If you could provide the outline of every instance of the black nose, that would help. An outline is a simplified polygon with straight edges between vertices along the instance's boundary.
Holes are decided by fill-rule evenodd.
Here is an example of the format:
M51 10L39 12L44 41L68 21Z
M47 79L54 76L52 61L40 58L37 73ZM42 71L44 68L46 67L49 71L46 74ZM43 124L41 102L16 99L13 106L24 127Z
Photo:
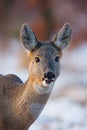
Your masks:
M52 72L48 72L44 74L44 78L46 78L52 80L54 77L55 79L55 74Z

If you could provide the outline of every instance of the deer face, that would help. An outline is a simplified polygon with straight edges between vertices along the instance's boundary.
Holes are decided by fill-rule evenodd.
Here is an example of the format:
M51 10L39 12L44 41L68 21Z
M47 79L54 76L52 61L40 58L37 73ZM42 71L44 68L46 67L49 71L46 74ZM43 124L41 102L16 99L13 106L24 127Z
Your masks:
M30 53L29 56L30 61L29 66L30 77L32 74L32 76L34 80L39 85L48 86L54 84L54 83L60 72L60 62L59 62L61 55L61 51L56 49L56 48L49 44L52 44L50 43L39 43L39 48L38 48Z
M32 31L30 27L26 24L24 24L21 29L21 33L20 34L22 43L25 49L27 49L27 50L29 54L29 70L30 78L32 78L32 81L36 83L37 85L46 87L51 86L53 86L55 81L59 75L60 73L60 60L61 54L63 49L67 47L67 46L70 42L71 36L71 29L69 25L68 24L64 25L62 29L57 33L54 41L49 43L38 42L35 35Z

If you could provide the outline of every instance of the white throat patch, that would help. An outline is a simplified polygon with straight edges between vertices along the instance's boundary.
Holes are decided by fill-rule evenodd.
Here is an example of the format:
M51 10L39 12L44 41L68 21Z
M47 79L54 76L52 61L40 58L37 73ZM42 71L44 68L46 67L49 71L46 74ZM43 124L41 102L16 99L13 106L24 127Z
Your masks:
M35 91L39 94L46 94L46 93L50 94L54 85L54 82L52 82L49 84L46 83L45 80L41 83L44 85L40 86L36 84L34 84L34 91Z

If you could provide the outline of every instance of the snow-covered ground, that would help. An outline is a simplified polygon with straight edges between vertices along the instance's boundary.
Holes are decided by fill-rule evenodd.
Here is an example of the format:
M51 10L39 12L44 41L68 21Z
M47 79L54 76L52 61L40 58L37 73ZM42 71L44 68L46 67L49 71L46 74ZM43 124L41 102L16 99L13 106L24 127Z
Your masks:
M67 50L64 52L63 57L61 61L61 72L60 76L56 82L55 86L49 100L40 116L30 128L29 130L87 130L87 43L83 43L83 44L76 48L72 50L71 51ZM17 57L17 53L20 53L20 48L18 45L17 41L13 41L16 42L16 47L12 45L9 50L8 54L4 55L3 53L0 53L0 73L5 74L10 73L14 73L21 77L23 80L24 82L27 78L28 74L27 70L24 70L22 71L17 68L19 59Z

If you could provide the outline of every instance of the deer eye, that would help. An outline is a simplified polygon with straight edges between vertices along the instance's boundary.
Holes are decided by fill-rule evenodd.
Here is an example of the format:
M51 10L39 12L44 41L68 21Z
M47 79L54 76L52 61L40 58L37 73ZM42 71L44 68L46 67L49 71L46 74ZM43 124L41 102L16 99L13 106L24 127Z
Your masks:
M36 63L40 62L40 58L39 57L35 57L35 61Z
M56 56L55 59L56 62L59 62L59 56Z

